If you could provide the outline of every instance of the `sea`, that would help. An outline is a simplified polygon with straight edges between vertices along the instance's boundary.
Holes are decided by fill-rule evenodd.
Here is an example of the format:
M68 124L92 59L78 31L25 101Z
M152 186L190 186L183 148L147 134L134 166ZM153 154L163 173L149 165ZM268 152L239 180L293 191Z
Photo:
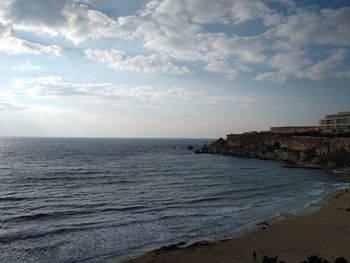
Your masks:
M347 176L318 170L283 168L278 162L219 155L195 154L186 148L191 145L195 148L212 141L203 139L128 139L106 138L0 138L0 263L21 263L25 262L46 263L65 263L72 262L97 263L120 262L149 250L181 242L190 244L199 240L223 239L237 236L252 229L262 220L279 217L285 217L310 211L337 189L349 185L350 180Z

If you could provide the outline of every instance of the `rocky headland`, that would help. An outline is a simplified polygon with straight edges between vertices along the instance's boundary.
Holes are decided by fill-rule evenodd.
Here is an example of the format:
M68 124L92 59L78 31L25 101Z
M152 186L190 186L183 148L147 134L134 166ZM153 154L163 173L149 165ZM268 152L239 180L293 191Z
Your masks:
M257 158L261 159L281 161L285 166L292 167L322 168L327 169L336 169L341 171L350 172L350 137L344 137L305 136L294 134L278 134L266 132L255 133L233 134L228 134L226 139L221 138L209 145L205 145L195 153L221 154L242 157Z

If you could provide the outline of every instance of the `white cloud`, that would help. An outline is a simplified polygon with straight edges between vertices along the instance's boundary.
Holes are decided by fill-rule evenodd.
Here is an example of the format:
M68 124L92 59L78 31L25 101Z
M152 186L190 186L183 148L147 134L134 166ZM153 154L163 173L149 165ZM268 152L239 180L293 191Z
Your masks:
M261 81L268 81L274 83L282 84L286 82L287 78L285 75L274 72L266 72L264 73L259 73L255 78L254 76L254 80Z
M342 49L336 49L338 50L334 50L328 58L324 60L316 62L316 63L306 70L305 75L305 77L312 79L317 80L327 77L332 73L333 75L332 70L338 66L338 64L346 58L346 50ZM336 76L340 74L335 73L335 77Z
M192 73L190 69L177 66L177 62L184 63L191 61L205 63L203 69L210 72L221 73L229 78L253 70L256 65L261 72L261 66L270 66L266 73L260 73L253 79L262 81L269 80L279 83L284 83L288 77L318 79L322 76L346 77L347 70L339 71L336 66L329 66L332 61L314 61L312 49L321 46L327 49L346 48L350 47L350 6L334 9L315 9L300 7L294 0L188 0L184 1L174 0L151 0L134 15L121 17L114 19L93 8L88 1L76 0L47 1L33 0L10 0L2 3L3 9L0 13L0 20L10 28L8 37L0 39L0 51L11 53L27 52L60 55L62 51L58 46L45 46L17 38L11 34L11 28L17 31L25 31L66 38L76 44L93 39L108 38L122 38L137 41L148 51L154 54L147 56L142 55L128 56L116 50L104 51L89 48L85 53L88 57L106 64L118 71L129 71L147 73L178 74ZM252 36L241 36L227 32L206 32L207 24L212 24L215 31L216 25L226 24L234 28L252 20L258 23L260 32Z
M202 23L204 24L209 23L220 22L229 23L232 21L237 24L242 23L249 20L255 20L264 17L270 10L263 1L253 0L245 1L247 0L218 0L214 1L208 0L188 0L184 2L186 10L189 14L191 20L197 23Z
M270 102L274 99L272 97L264 96L251 95L235 96L218 96L214 95L210 96L206 95L208 96L203 96L202 100L201 98L201 103L215 104L228 103L238 104L242 106L250 106L259 103Z
M204 70L221 73L230 78L234 77L238 74L252 70L251 64L261 64L265 63L277 72L265 72L256 76L255 80L271 80L278 83L284 83L288 77L307 78L317 79L315 70L321 65L309 58L312 51L304 47L312 44L323 45L350 46L350 26L349 16L350 6L337 9L324 9L316 12L297 8L295 1L285 0L280 1L270 0L282 6L288 6L286 14L282 14L268 6L268 1L243 1L239 0L233 1L226 0L210 1L189 0L184 2L172 0L153 0L141 11L139 17L129 17L134 23L135 29L132 34L143 41L144 46L148 49L179 60L201 61L206 63ZM203 32L204 27L195 23L203 24L217 22L228 23L232 22L237 24L256 19L260 20L267 29L264 33L253 36L238 36L225 33L213 33ZM237 65L241 65L245 70L237 70ZM309 70L309 74L305 74L305 70ZM328 70L332 67L322 67ZM329 71L326 75L332 75Z
M74 98L79 98L79 101L115 101L121 103L127 103L131 101L156 102L172 102L183 101L198 94L176 87L165 89L156 89L149 86L140 86L132 87L120 85L116 85L109 83L75 83L67 81L60 77L56 76L46 76L48 77L28 78L17 78L13 79L10 86L13 95L26 96L34 98L40 98L54 99L59 97Z
M153 55L147 56L139 55L132 57L126 55L125 52L113 49L108 51L106 50L92 49L88 49L83 52L87 58L100 62L117 71L128 71L140 73L151 74L166 74L179 75L192 73L186 66L179 67L172 63L167 57L159 55Z
M231 10L233 19L237 23L241 23L250 20L254 20L257 18L261 18L268 14L270 11L263 1L258 1L254 0L250 1L240 0L242 1L233 1L233 6Z
M212 49L216 54L220 53L229 57L234 56L238 57L238 61L248 62L252 62L256 63L265 61L267 58L263 52L268 46L267 40L263 36L247 37L232 36L230 37L223 33L216 33L218 34L210 33L205 34L201 34L200 37L201 40L206 42L208 47Z
M3 19L17 30L46 34L53 36L62 36L70 40L76 44L89 39L97 39L105 37L110 37L123 36L123 33L130 34L128 26L120 23L112 19L101 12L89 8L83 1L73 0L47 0L43 1L37 0L14 0L9 3L4 11ZM123 31L124 26L126 26L127 31Z
M40 69L41 67L37 65L33 65L31 61L26 61L25 63L19 64L21 65L11 67L12 70L21 71L25 72L26 71L35 71Z
M345 49L336 49L331 52L328 58L323 60L317 61L313 61L308 58L306 52L294 52L282 54L278 54L270 59L269 63L271 67L277 70L276 72L271 72L261 73L257 75L254 79L260 81L268 81L277 83L281 84L285 83L288 77L305 78L313 80L318 80L323 79L329 77L341 78L342 77L347 77L347 72L339 72L335 70L347 56L347 53Z
M140 86L132 87L119 85L115 85L110 83L75 83L67 81L60 77L56 76L46 76L48 77L28 78L17 78L13 79L10 85L12 96L24 96L32 98L38 98L52 100L59 98L71 99L76 103L88 102L103 103L111 102L111 105L120 105L124 104L130 106L131 103L139 104L170 103L178 103L188 101L199 104L234 103L242 105L250 105L256 103L261 103L272 100L271 98L264 96L251 95L235 96L224 96L211 93L210 94L202 92L193 91L178 87L166 88L155 88L148 86Z
M247 66L242 64L236 63L229 63L221 61L212 61L214 62L209 62L204 68L205 70L209 72L220 73L224 74L227 78L232 79L233 79L239 74L243 72L251 72L252 70Z
M266 58L263 52L267 45L262 37L249 37L227 36L226 34L204 33L202 27L191 22L191 13L188 17L188 9L192 5L197 5L196 1L183 3L181 1L167 0L162 1L156 0L149 2L137 18L134 16L121 19L126 23L132 25L132 36L142 40L145 48L180 61L201 61L208 64L204 67L207 71L218 72L221 67L223 74L231 78L237 73L247 72L247 67L242 62L261 62L265 60ZM213 6L220 5L231 4L231 1L220 1ZM207 2L203 1L202 7L207 6L209 10L213 2ZM233 55L236 61L243 61L241 62L229 61ZM228 72L228 68L231 68L231 73Z
M126 18L129 24L133 24L135 26L131 31L133 36L136 37L142 41L145 48L179 60L198 60L201 55L200 49L201 43L197 36L202 30L201 26L191 23L185 12L184 5L181 1L167 0L161 1L155 0L149 2L144 9L141 10L139 16L130 17Z
M294 15L287 17L284 22L278 25L275 32L275 36L285 38L296 46L303 46L311 44L326 45L331 45L349 47L350 45L350 7L343 7L338 9L324 9L318 12L302 11Z
M60 46L54 45L49 45L47 46L36 43L30 42L16 37L12 35L12 31L10 25L0 24L0 52L12 54L26 53L39 54L46 54L56 56L62 55L62 50Z
M287 76L292 76L299 77L303 75L305 67L311 65L312 61L308 58L306 53L302 51L297 51L299 52L295 52L280 54L278 54L272 57L269 62L272 68L277 69L280 74Z

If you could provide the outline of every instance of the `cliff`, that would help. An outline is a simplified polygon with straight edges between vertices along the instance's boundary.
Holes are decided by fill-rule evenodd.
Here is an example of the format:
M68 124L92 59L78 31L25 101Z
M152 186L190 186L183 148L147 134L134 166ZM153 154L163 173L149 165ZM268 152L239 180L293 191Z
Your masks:
M287 166L336 169L341 169L350 171L350 138L328 137L295 136L288 134L257 133L247 133L243 134L229 134L226 139L221 138L209 145L204 145L200 151L201 153L220 154L230 155L242 157L247 157L282 161Z

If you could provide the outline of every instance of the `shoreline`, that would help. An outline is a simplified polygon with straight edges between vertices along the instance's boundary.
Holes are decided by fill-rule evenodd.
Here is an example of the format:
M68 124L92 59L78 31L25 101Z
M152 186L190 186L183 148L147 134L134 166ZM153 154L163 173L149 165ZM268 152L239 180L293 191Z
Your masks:
M313 207L308 207L308 211L296 211L266 219L260 220L251 225L250 230L243 231L234 238L222 239L211 239L188 243L182 242L159 248L128 259L124 258L124 263L168 262L240 262L252 262L252 253L256 250L257 258L265 256L278 256L279 260L283 260L288 263L295 262L299 262L306 259L309 255L318 255L330 260L343 256L350 261L350 216L350 190L344 188L328 196L321 200ZM117 262L113 260L109 262Z

